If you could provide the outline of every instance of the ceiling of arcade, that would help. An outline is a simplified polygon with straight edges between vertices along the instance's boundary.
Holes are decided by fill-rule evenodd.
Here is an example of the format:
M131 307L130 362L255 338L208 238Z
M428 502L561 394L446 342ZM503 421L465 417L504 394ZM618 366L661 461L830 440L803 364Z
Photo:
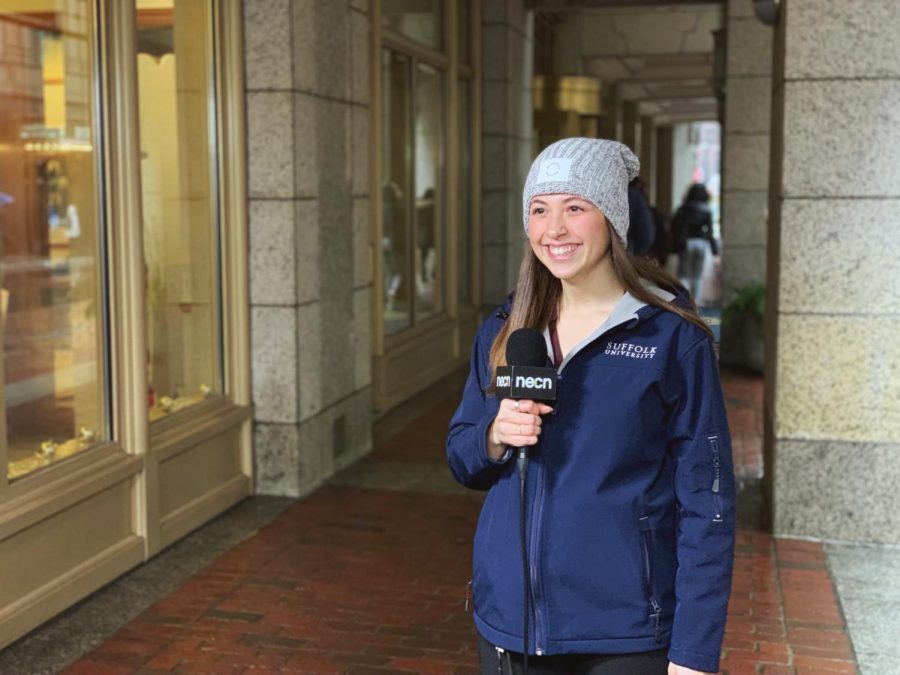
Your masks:
M717 119L714 73L714 33L724 26L724 5L719 1L673 0L664 3L654 0L534 0L528 5L537 11L537 24L552 36L543 46L551 52L537 62L545 64L546 74L592 76L602 81L606 107L615 101L638 101L641 115L652 116L658 124Z

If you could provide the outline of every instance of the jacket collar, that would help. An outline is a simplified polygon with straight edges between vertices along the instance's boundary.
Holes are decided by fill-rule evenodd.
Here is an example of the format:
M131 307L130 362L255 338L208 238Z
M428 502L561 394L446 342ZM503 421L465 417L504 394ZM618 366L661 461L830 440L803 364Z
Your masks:
M628 328L633 328L643 319L655 314L660 309L640 300L627 291L626 291L613 308L606 320L595 330L570 350L558 368L558 373L562 371L574 355L605 333L623 324ZM672 301L676 296L649 282L643 281L645 288L658 297L666 301ZM549 328L545 328L543 332L549 354L553 354L553 348Z

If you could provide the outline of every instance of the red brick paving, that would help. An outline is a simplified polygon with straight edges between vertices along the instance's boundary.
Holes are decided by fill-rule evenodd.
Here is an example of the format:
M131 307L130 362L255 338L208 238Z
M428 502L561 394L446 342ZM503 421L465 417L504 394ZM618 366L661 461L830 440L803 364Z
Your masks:
M722 369L721 376L731 430L735 472L738 477L759 478L763 476L762 452L763 410L763 389L761 377L735 370Z
M328 487L300 501L255 536L237 546L67 670L70 675L145 673L477 673L472 617L464 611L464 582L469 578L471 539L478 513L478 501L464 497ZM774 538L763 532L739 531L722 666L724 675L822 675L858 672L820 543ZM745 412L762 401L760 380L723 372L739 475L751 475L761 463L760 415ZM371 460L443 462L443 437L453 401L435 407L383 445Z

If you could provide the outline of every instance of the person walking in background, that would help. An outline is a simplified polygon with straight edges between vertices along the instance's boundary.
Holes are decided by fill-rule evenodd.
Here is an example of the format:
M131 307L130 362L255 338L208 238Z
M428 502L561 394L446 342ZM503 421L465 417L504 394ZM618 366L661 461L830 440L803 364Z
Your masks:
M703 183L695 183L689 189L683 202L672 218L672 228L674 243L674 252L679 254L678 274L682 281L688 288L695 302L699 295L701 280L711 255L718 255L718 245L713 235L712 214L709 204L710 194Z

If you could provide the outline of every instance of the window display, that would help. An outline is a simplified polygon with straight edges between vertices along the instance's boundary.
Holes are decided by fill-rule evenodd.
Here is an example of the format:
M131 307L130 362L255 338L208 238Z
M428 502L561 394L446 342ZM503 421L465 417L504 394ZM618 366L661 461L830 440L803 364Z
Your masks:
M97 116L93 86L96 66L95 29L91 5L87 1L71 0L54 12L43 3L40 12L0 11L0 277L0 333L3 339L2 375L9 479L16 479L108 439L107 342L105 331L104 269L95 123Z
M222 393L220 284L216 165L215 100L212 53L212 3L196 0L137 0L138 46L137 64L140 123L141 175L147 311L148 406L151 422Z

